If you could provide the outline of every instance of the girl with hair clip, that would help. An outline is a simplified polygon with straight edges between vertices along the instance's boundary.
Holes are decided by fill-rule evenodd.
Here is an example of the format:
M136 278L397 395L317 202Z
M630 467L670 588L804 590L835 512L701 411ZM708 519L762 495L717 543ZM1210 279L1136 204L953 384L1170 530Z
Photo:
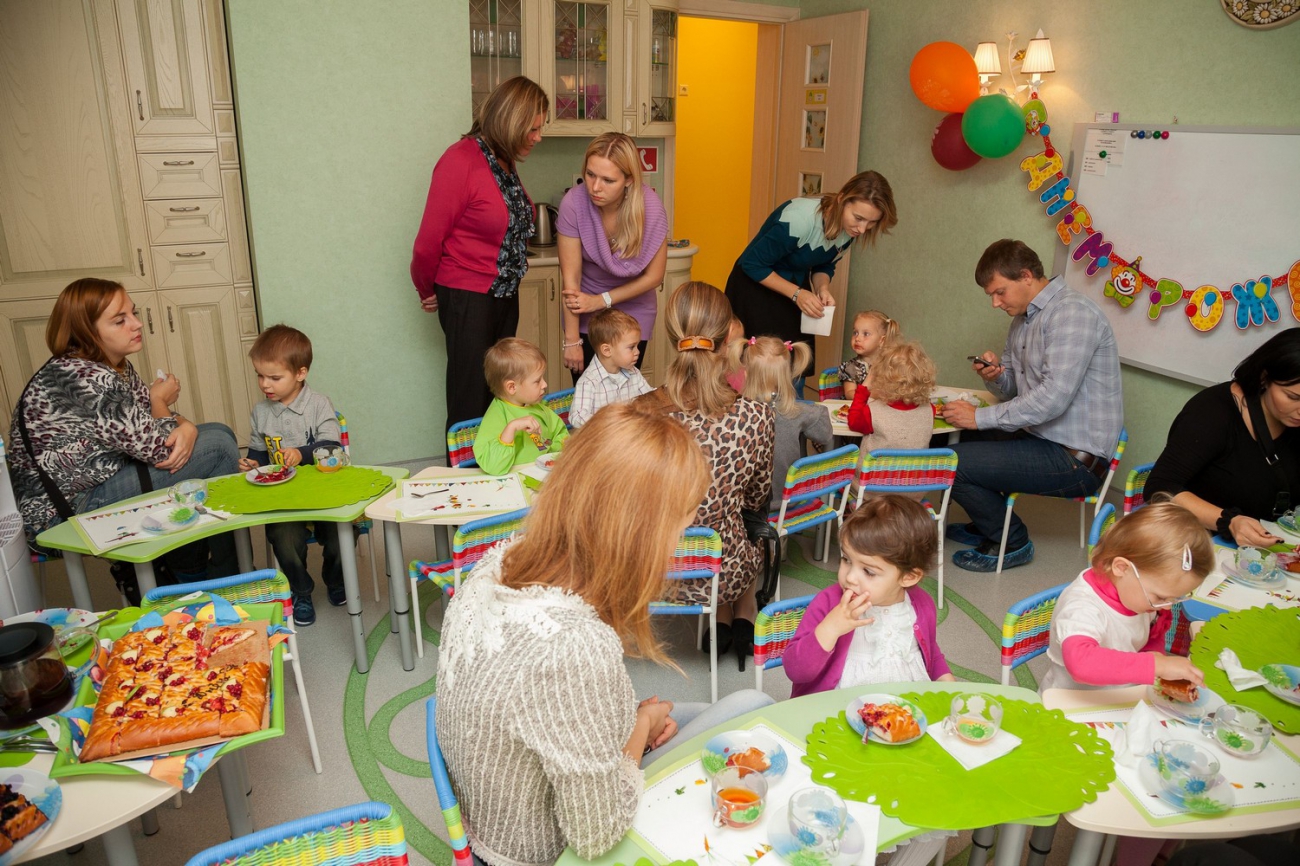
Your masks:
M1192 512L1174 503L1167 495L1160 495L1151 503L1119 520L1101 539L1086 570L1061 592L1053 614L1048 655L1050 666L1040 688L1084 688L1136 684L1153 684L1158 680L1187 680L1199 686L1204 676L1186 657L1164 655L1165 636L1172 621L1171 607L1187 598L1216 565L1211 540Z
M775 419L769 404L738 395L726 380L728 363L724 348L732 313L725 295L707 283L691 281L675 289L665 308L666 330L679 351L667 368L664 386L635 400L671 415L693 433L708 459L712 482L693 522L718 530L724 547L718 594L718 654L734 646L743 672L746 658L751 654L757 583L762 566L762 551L748 539L741 510L765 511L771 495ZM689 603L708 603L709 581L680 581L679 600Z
M862 387L857 389L848 416L848 427L864 436L860 447L863 452L884 449L919 449L927 447L933 432L934 412L929 398L936 381L936 366L918 343L902 342L887 345L879 351L877 360L872 366Z
M832 428L829 415L822 406L797 401L791 379L808 364L811 351L806 344L782 342L773 337L752 337L747 341L739 341L729 345L729 352L736 362L743 363L746 374L742 396L756 401L769 403L774 410L775 434L773 451L772 494L768 507L773 510L780 507L787 472L791 464L805 454L804 440L812 441L819 451L829 449L833 442Z
M490 865L552 863L570 846L582 859L595 859L612 849L630 829L644 784L641 769L674 746L733 717L774 703L770 697L752 690L735 691L713 704L675 704L652 697L637 702L625 664L625 654L673 667L652 629L648 606L670 592L665 577L681 532L695 521L697 507L710 484L708 465L691 434L669 417L631 402L605 406L569 440L517 539L495 547L475 567L447 610L438 669L438 700L434 722L475 858Z
M726 294L748 335L773 335L783 341L813 343L813 336L801 332L801 313L813 318L823 318L826 308L835 304L829 287L839 258L854 241L869 246L897 223L897 214L889 181L875 171L865 171L849 179L839 191L817 197L797 198L784 202L771 213L736 262L726 284ZM810 371L799 371L801 378Z
M643 184L638 151L634 141L626 134L611 132L596 137L585 151L582 182L571 188L561 202L557 217L558 251L563 288L563 364L572 372L575 383L583 370L592 363L596 351L588 336L588 322L594 313L614 307L636 318L641 330L637 366L639 370L657 315L657 295L654 289L662 283L666 268L668 224L666 212L656 192Z
M897 321L877 310L858 312L854 319L850 343L855 356L843 362L839 368L839 377L843 386L845 399L852 400L859 385L864 383L871 365L876 359L883 347L900 339L901 329Z

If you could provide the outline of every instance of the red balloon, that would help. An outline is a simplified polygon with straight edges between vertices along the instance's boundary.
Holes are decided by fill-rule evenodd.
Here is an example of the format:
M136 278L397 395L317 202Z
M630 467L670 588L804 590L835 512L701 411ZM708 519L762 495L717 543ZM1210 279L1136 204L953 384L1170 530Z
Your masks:
M909 77L912 88L919 99L929 107L946 112L961 112L979 96L979 77L974 58L962 46L949 42L936 42L925 46L914 56L909 69Z
M948 170L957 171L968 169L980 161L981 157L969 148L962 135L962 113L949 113L936 127L932 138L931 149L933 157L938 164Z

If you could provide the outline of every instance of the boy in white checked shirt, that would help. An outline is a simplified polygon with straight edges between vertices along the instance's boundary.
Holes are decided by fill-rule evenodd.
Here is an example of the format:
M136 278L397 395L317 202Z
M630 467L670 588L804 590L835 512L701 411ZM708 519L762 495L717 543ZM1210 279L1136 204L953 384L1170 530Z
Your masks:
M606 309L591 317L588 328L588 337L595 350L595 357L576 382L573 402L569 414L569 422L575 430L592 417L597 410L608 404L627 401L653 390L635 364L639 355L640 327L635 317L617 309Z

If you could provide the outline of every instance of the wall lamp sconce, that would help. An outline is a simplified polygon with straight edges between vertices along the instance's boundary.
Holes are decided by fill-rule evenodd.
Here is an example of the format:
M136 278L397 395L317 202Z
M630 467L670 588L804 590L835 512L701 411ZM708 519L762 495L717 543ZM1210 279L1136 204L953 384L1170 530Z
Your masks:
M979 75L981 95L988 95L988 84L991 79L1002 75L997 45L993 42L982 42L977 45L974 57Z
M1014 32L1007 32L1008 71L1012 80L1013 93L1008 95L1017 96L1026 90L1030 91L1030 98L1034 97L1042 83L1042 75L1056 72L1050 39L1040 29L1024 50L1015 50L1015 41L1018 34ZM1002 74L1001 66L996 44L992 42L982 42L977 45L975 59L981 87L981 95L988 94L988 81ZM1028 84L1020 85L1016 80L1016 71L1032 76Z

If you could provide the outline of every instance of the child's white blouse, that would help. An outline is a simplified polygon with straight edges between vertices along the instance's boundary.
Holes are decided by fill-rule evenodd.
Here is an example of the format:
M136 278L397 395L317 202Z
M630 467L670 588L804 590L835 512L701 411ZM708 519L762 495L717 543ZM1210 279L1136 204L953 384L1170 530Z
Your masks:
M902 602L886 606L872 606L868 612L875 621L855 629L838 686L842 688L882 682L928 682L930 678L914 632L916 613L909 598L905 596Z

